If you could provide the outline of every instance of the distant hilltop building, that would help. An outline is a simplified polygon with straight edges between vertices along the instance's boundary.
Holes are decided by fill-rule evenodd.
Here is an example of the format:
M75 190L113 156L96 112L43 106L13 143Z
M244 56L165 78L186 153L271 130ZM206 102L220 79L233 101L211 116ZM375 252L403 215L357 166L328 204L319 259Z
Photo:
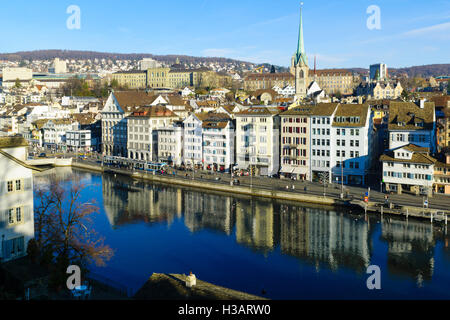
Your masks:
M143 58L143 59L139 61L139 70L144 71L154 68L158 68L162 67L162 64L155 60L151 58Z
M51 68L49 68L49 73L58 74L68 73L67 72L67 65L65 60L60 60L59 58L55 58L54 60Z
M270 89L276 86L280 88L291 86L295 88L295 95L297 100L307 97L308 89L314 81L328 94L333 94L340 93L346 95L353 93L354 85L354 77L352 72L342 69L334 69L316 70L315 65L313 71L309 67L304 44L302 10L300 16L299 36L297 44L297 50L291 60L291 65L290 72L282 73L255 73L247 74L244 78L244 90L249 91L254 91L264 89Z
M375 81L384 80L388 78L388 72L386 64L380 63L376 64L370 65L370 80Z
M206 68L192 69L186 69L180 64L175 64L170 67L162 67L150 68L144 71L135 70L127 71L122 71L112 74L112 79L117 81L120 86L124 86L130 89L143 89L147 88L166 89L181 89L187 87L225 87L231 85L232 81L232 77L226 73L214 71Z
M2 86L5 88L9 88L13 87L16 83L17 80L19 80L21 85L25 85L24 84L28 85L32 79L33 78L33 74L32 69L20 67L5 67L7 68L3 68L3 79Z

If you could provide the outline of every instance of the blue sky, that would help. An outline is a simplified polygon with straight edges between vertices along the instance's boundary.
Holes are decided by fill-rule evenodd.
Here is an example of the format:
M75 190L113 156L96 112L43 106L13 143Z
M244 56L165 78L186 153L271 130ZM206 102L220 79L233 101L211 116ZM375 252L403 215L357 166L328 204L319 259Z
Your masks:
M260 63L266 62L286 66L290 65L290 59L296 48L299 18L299 0L192 0L188 1L174 0L157 1L147 0L108 1L104 0L44 0L38 1L16 0L12 1L0 1L1 22L0 35L0 52L46 49L64 49L130 53L179 54L198 56L222 56ZM318 68L368 67L370 63L385 62L389 68L438 63L450 63L450 1L432 0L425 1L407 0L368 1L364 0L304 0L304 29L305 45L311 68L316 54ZM65 12L70 5L78 5L81 10L81 28L77 30L67 30L66 21L70 16ZM381 30L369 30L365 24L370 15L366 11L371 4L380 7Z

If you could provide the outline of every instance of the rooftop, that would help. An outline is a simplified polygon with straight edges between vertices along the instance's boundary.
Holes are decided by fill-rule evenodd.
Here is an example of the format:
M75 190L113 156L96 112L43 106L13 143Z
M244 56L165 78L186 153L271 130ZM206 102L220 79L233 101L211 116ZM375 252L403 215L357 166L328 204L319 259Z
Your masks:
M0 148L4 148L25 147L29 146L29 145L28 141L24 138L20 136L16 136L18 137L0 137Z
M425 102L423 110L416 104L412 102L404 102L392 101L390 104L388 128L390 130L429 130L433 129L434 116L435 112L435 106L433 102Z
M333 122L333 126L342 127L363 127L366 125L367 115L370 108L368 104L340 104L335 114L335 118ZM339 116L341 121L337 121Z

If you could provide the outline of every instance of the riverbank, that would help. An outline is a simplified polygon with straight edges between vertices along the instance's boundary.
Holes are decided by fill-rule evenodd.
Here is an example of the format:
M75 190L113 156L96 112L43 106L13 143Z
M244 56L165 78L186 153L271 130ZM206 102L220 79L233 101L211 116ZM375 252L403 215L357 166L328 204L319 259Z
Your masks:
M197 179L188 178L180 176L164 175L156 175L143 172L134 172L127 170L100 166L92 164L82 163L74 161L70 166L74 168L103 173L118 174L130 177L137 180L148 181L154 183L168 184L202 190L206 190L218 192L222 194L231 194L272 199L331 207L339 207L352 208L349 210L360 211L382 215L387 215L402 216L406 218L414 218L447 224L448 218L450 214L449 210L418 207L412 205L408 205L389 207L384 207L384 203L375 201L365 202L351 198L340 199L340 198L300 189L292 189L280 190L266 185L265 187L259 186L230 185L229 183L221 181L210 181L197 177ZM436 212L442 212L438 216Z

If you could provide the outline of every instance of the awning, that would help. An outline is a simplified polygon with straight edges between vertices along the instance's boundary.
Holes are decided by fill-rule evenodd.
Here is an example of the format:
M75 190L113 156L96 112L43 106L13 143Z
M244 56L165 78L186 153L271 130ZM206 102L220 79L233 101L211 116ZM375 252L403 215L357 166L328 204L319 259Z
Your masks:
M282 167L280 171L280 172L285 173L293 173L295 168L293 168L289 166L284 166L286 167Z
M296 167L298 168L294 168L293 173L296 174L306 174L306 168L302 168Z

